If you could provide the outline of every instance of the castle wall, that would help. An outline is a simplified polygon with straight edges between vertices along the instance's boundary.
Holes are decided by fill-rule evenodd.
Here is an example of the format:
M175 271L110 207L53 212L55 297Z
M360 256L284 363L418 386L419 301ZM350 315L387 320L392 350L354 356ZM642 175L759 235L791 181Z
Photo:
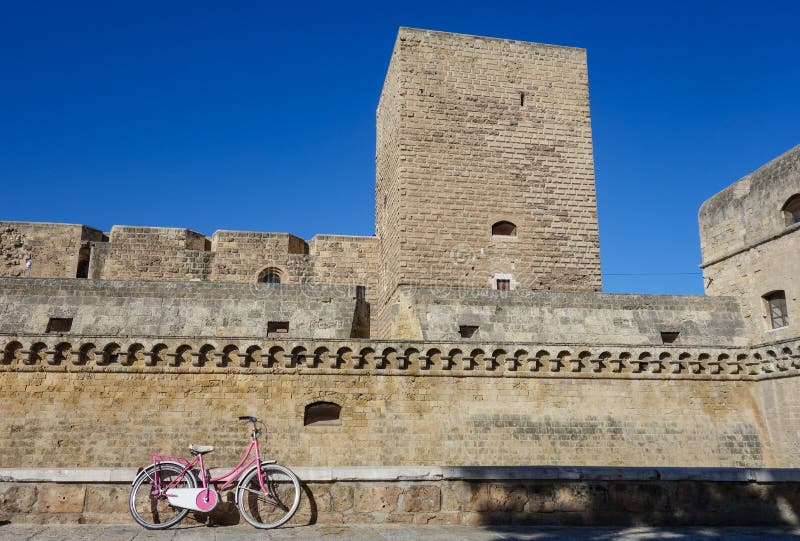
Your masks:
M600 290L601 279L585 50L401 28L394 49L378 112L376 223L386 247L382 250L385 299L397 285L456 285L490 289L493 274L512 274L516 289L573 291ZM492 236L492 224L504 220L517 224L516 237Z
M800 145L753 172L703 203L699 216L704 273L707 295L731 295L740 299L742 314L746 322L751 340L755 343L773 342L800 336L800 282L798 278L800 266L800 223L787 226L782 208L791 195L800 194ZM789 321L786 327L772 330L763 296L775 290L785 290Z
M207 250L205 235L186 229L121 226L112 226L109 245L105 258L105 262L101 277L106 280L152 280L175 281L206 280L209 274L209 260L211 255Z
M675 344L701 346L725 344L739 346L749 345L737 300L729 297L606 294L593 292L567 292L495 291L483 289L433 288L403 286L398 289L391 303L391 314L394 324L389 337L399 339L466 341L538 341L564 343L662 344L661 332L679 332ZM473 336L465 340L459 334L460 326L477 326Z
M73 278L77 276L82 257L88 257L88 243L94 241L102 241L104 237L102 231L81 225L70 224L20 222L0 222L0 277L27 276L41 278ZM30 272L26 272L26 263L29 257L32 261Z
M71 327L67 334L113 336L234 336L267 337L269 333L269 322L289 322L288 331L279 335L289 337L350 338L357 301L355 286L244 284L229 284L194 282L130 282L83 280L0 279L0 333L45 333L51 318L71 318Z
M17 361L1 365L0 400L7 404L25 404L12 415L0 417L0 450L4 467L130 466L147 462L147 452L184 453L189 442L214 443L213 464L233 465L247 436L234 417L247 414L265 419L268 456L293 466L384 465L528 465L723 466L756 467L766 464L763 429L751 392L755 382L621 379L472 376L463 373L446 377L416 375L382 375L366 366L363 375L332 373L326 362L314 368L306 360L290 368L282 362L271 367L231 364L221 369L214 364L170 366L160 360L152 367L135 360L130 366L120 366L125 356L106 365L99 354L94 361L75 366L70 360L54 366L42 362L28 367ZM319 400L334 401L342 406L341 426L303 426L304 406Z
M245 283L251 283L256 281L260 272L268 267L279 269L281 276L281 283L296 284L308 282L313 275L313 260L309 256L309 247L304 240L289 234L239 231L216 231L211 238L211 249L213 256L211 280Z

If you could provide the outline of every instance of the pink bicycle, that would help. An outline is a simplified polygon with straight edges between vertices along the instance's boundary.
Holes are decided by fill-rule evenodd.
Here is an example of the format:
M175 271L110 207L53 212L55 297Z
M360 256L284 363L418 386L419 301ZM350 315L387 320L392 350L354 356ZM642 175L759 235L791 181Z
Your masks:
M272 461L262 461L259 447L258 438L263 432L257 428L258 418L243 415L239 420L252 423L251 440L246 452L238 465L223 475L212 478L205 465L203 456L215 449L211 446L191 445L189 449L194 458L190 461L182 457L152 453L153 464L139 470L133 482L129 505L134 520L147 529L164 529L175 525L192 510L207 513L213 510L219 502L219 491L225 490L239 480L235 490L235 499L241 514L249 524L257 528L275 528L290 520L299 506L301 489L299 479L291 470ZM224 483L217 491L216 483Z

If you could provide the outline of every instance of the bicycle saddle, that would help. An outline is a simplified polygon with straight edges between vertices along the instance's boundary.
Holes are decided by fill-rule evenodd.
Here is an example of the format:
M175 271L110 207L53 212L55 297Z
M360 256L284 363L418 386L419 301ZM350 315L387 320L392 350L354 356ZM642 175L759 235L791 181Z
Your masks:
M191 444L189 447L191 453L195 455L204 454L211 452L215 449L214 446L200 445Z

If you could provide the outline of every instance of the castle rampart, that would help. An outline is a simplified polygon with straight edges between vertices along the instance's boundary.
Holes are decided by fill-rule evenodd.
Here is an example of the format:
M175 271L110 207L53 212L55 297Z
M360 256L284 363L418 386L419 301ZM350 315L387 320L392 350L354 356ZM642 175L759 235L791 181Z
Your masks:
M147 451L180 452L189 441L216 443L215 464L233 464L242 436L231 420L245 414L265 419L270 456L296 467L447 467L548 465L585 467L606 466L745 468L800 467L796 452L800 439L800 290L800 146L793 149L709 200L699 212L707 296L602 294L585 50L403 28L399 31L377 112L376 237L318 235L307 241L291 234L220 230L208 237L188 229L114 226L108 234L82 225L0 222L0 401L14 411L0 417L0 452L5 470L40 466L110 468L144 463ZM538 505L537 479L517 486L511 473L499 483L455 475L457 485L411 486L400 476L386 486L366 486L377 479L351 479L355 486L313 486L331 520L383 520L387 513L369 503L387 496L402 520L466 520L516 491L526 506ZM43 506L69 489L87 503L70 515L81 521L95 512L100 488L42 485L31 496ZM687 483L650 485L641 492L679 499ZM765 482L748 469L725 473L730 483ZM585 489L614 502L614 471L604 486ZM314 419L314 406L339 405L337 418ZM24 492L16 483L0 484L0 512L15 491ZM691 495L711 501L720 493L718 485L701 485ZM558 494L574 494L556 478L554 505L576 513ZM785 502L780 490L760 487L761 493ZM730 493L753 499L752 485ZM332 512L338 490L349 500Z

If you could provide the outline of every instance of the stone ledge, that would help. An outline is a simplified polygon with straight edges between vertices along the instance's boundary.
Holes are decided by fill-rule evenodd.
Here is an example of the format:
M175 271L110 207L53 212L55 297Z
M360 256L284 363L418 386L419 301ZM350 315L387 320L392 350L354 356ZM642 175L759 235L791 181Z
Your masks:
M506 481L511 480L612 481L700 481L746 483L777 483L800 482L800 469L760 468L619 467L567 466L408 466L404 467L376 466L372 467L292 467L300 479L307 482L331 482L338 481L361 482L386 481L480 481L489 480ZM114 467L104 468L0 468L0 482L25 483L127 483L132 481L136 474L137 468ZM214 474L224 473L227 468L212 468Z

